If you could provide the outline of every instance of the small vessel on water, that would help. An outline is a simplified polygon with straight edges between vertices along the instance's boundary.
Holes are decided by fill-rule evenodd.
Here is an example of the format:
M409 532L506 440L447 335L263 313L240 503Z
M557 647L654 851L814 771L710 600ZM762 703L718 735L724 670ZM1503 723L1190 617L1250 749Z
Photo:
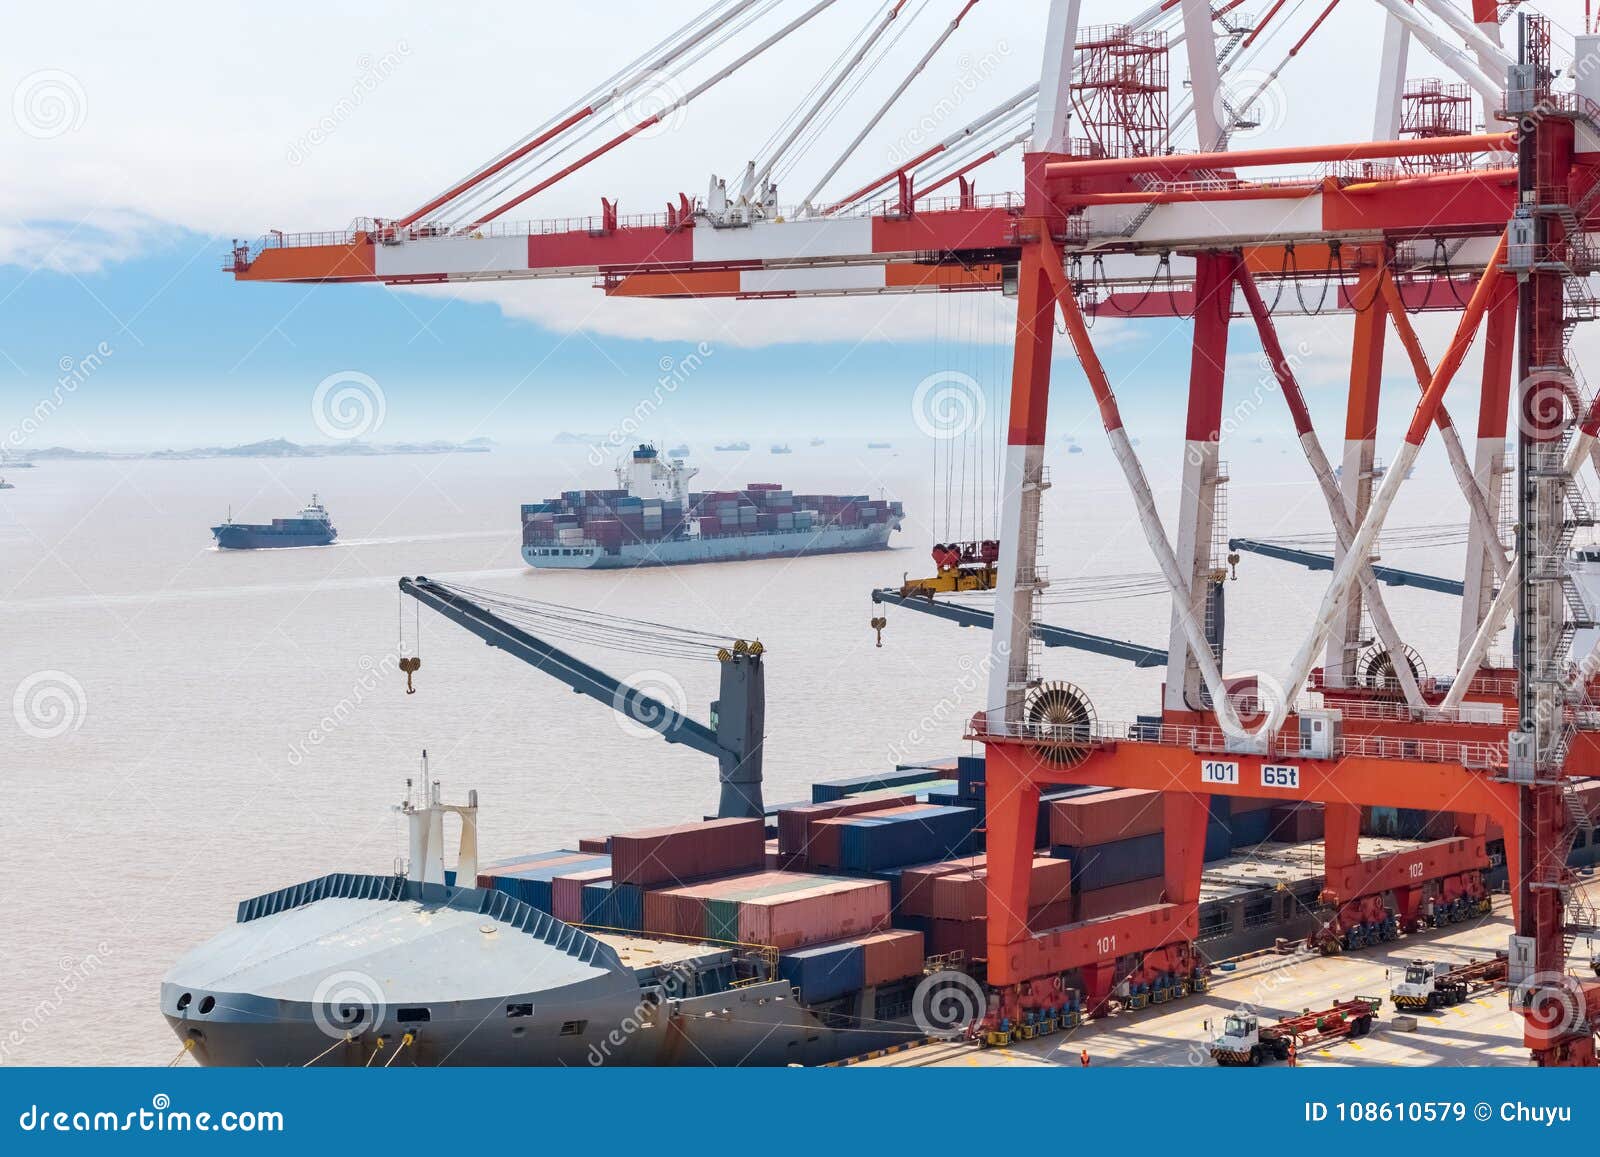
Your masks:
M719 452L747 452L750 448L750 444L746 441L736 441L731 443L715 445L714 449Z
M819 447L825 444L824 440L820 437L813 437L810 441L810 446L815 447Z
M15 488L14 485L6 481L4 477L0 477L0 490Z
M775 455L784 455L792 453L791 448L786 444L773 444L770 448L770 452Z
M529 566L547 569L603 569L781 557L884 549L903 518L902 503L863 495L795 494L776 483L753 483L741 489L689 492L688 483L699 472L677 460L664 460L653 445L641 444L616 469L617 489L567 491L543 502L522 505L522 556Z
M867 442L867 448L871 450L885 450L891 448L891 443L887 442Z
M230 513L224 523L211 528L219 549L259 549L326 545L335 541L338 533L317 495L313 494L311 502L294 517L275 519L266 524L233 523Z
M686 444L679 444L681 445L671 448L668 452L669 457L676 458L687 458L691 452L691 448Z

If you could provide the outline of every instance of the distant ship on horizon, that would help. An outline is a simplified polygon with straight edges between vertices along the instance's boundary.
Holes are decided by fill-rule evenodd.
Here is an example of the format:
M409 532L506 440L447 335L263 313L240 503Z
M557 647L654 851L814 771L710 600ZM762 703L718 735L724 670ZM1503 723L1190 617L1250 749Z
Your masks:
M867 448L877 450L893 448L890 442L867 442Z
M725 444L714 445L714 449L719 452L747 452L750 448L750 444L746 441L738 441Z
M789 454L793 452L787 444L773 444L770 449L771 453L776 455Z
M672 448L668 452L669 457L676 458L686 458L691 454L691 449L687 444L683 444Z
M824 445L825 443L824 439L820 437L813 437L810 441L810 446L817 447Z
M522 505L522 556L527 565L542 569L603 569L771 558L884 549L903 518L902 503L863 495L796 494L776 483L753 483L739 489L690 492L688 483L699 472L679 461L663 459L652 444L640 444L617 468L615 489L567 491L552 499Z
M292 518L273 519L269 524L233 523L230 513L224 523L211 527L218 549L260 549L328 545L335 541L338 533L317 495L313 494L311 502Z

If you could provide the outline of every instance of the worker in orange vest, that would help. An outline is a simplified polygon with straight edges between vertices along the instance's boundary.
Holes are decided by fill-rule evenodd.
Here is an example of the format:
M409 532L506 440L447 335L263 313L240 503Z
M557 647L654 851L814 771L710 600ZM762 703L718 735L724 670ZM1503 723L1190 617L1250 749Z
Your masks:
M1087 1068L1090 1064L1090 1056L1085 1047L1080 1053L1080 1061L1081 1067Z
M1295 1043L1291 1041L1288 1047L1287 1061L1290 1067L1297 1067L1297 1048Z

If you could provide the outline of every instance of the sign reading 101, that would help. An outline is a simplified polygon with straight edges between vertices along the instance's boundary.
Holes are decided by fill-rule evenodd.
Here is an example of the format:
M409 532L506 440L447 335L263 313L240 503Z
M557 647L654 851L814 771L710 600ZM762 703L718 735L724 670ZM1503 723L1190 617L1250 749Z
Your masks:
M1259 781L1262 788L1285 790L1299 790L1300 783L1298 766L1263 763L1259 769ZM1202 785L1240 786L1240 765L1235 761L1205 760L1200 763Z

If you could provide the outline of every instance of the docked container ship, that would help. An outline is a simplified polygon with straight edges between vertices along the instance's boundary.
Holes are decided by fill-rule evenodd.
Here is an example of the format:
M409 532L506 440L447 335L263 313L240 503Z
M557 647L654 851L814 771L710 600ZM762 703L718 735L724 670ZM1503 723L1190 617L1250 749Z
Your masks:
M337 532L317 495L313 494L311 502L294 517L275 519L266 524L233 523L230 515L223 523L210 528L220 549L259 549L327 545L336 540Z
M795 494L776 483L754 483L741 490L689 491L688 483L698 472L677 459L664 459L652 445L639 445L616 469L616 489L566 491L558 498L522 505L522 555L531 567L553 569L601 569L753 559L884 549L903 518L902 503L860 495Z
M477 806L441 806L436 784L420 807L407 802L412 855L398 875L332 874L242 901L235 925L179 960L162 982L161 1011L199 1063L221 1065L383 1064L770 1065L824 1063L956 1027L931 1005L953 966L981 978L986 947L986 867L982 850L984 759L965 755L818 783L807 800L767 808L765 819L721 819L579 839L570 847L518 855L479 867ZM1213 796L1199 908L1199 955L1213 962L1314 932L1325 918L1321 805ZM1071 786L1046 794L1040 803L1028 922L1034 932L1139 908L1161 900L1164 851L1160 792ZM1374 807L1364 813L1360 855L1369 859L1455 839L1449 816ZM1426 904L1431 924L1453 923L1483 911L1484 897ZM446 871L441 844L445 812L463 812L457 870ZM1069 975L1049 1024L1074 1026L1086 1011ZM1600 779L1579 786L1586 807L1600 815ZM1593 837L1573 849L1574 863L1594 863L1597 849ZM1155 1001L1186 991L1190 978L1173 978Z

